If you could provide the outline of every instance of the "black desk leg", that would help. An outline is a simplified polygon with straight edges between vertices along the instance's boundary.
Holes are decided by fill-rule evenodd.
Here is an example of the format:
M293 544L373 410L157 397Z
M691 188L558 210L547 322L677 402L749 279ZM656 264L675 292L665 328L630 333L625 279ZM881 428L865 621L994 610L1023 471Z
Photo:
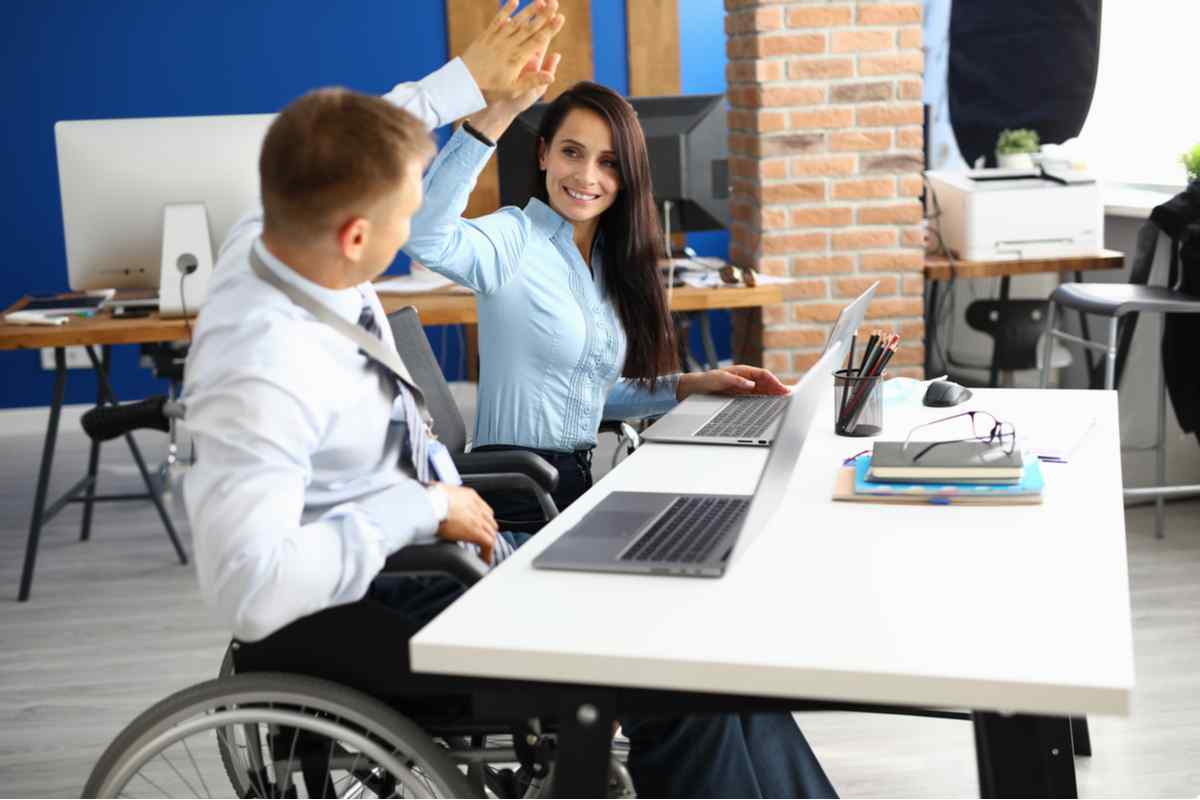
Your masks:
M999 370L999 344L994 339L993 344L993 350L990 368L988 386L994 388L998 386ZM1006 275L1001 278L999 298L1002 302L1009 300L1010 291L1011 277Z
M1088 378L1088 389L1103 388L1103 378L1098 367L1093 358L1093 351L1089 348L1082 348L1085 360ZM1085 340L1090 340L1090 325L1086 312L1081 308L1078 312L1081 336ZM1077 283L1084 283L1083 271L1075 271L1074 276Z
M940 369L944 369L944 363L940 368L936 366L938 329L936 316L940 285L939 280L929 280L928 285L928 294L925 304L925 358L924 371L927 379L936 375Z
M702 341L705 357L705 368L711 370L719 368L719 361L714 341L712 335L710 320L710 312L706 311L693 312L699 319Z
M97 439L93 439L90 448L87 475L86 493L83 502L83 508L80 541L89 541L96 489L101 442ZM111 347L104 346L102 351L101 368L107 373L110 366ZM96 402L98 406L104 403L103 386L97 378L97 395Z
M1082 717L1070 717L1073 748L1075 756L1092 756L1092 751L1090 741L1090 736L1088 723L1086 716Z
M19 602L26 602L30 594L48 487L51 472L60 415L64 397L67 375L64 349L59 347L55 349L55 383L36 490L32 515L18 597Z
M558 742L559 748L555 766L551 795L555 797L605 797L607 793L615 712L612 694L600 691L563 693L559 702L560 729Z
M983 798L1033 797L1076 798L1077 793L1070 719L1065 718L1024 715L1004 715L978 711L973 715L980 793Z
M140 451L131 433L127 432L124 436L147 488L148 493L157 510L179 558L181 564L187 565L188 559L177 533L163 504L160 492L148 471ZM101 365L90 345L86 350L96 372L105 399L112 405L118 405L117 400L110 384L106 370Z

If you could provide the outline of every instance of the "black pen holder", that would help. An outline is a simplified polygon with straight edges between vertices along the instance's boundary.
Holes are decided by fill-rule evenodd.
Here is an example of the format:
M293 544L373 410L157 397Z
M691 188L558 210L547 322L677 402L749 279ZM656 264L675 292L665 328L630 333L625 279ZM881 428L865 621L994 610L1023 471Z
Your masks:
M886 373L860 377L858 370L843 369L834 372L834 395L835 433L842 436L867 437L879 434L883 427L883 412L882 389Z

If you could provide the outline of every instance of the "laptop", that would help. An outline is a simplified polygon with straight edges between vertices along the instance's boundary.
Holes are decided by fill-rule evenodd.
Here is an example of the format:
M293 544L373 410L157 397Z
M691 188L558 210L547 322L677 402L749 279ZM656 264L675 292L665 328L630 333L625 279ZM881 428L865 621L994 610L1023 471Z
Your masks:
M736 544L746 548L750 539L765 527L780 505L823 394L831 384L827 377L837 366L845 348L839 340L831 344L821 358L785 399L779 432L771 444L767 460L753 495L707 495L619 491L610 493L582 519L534 559L533 566L546 569L703 577L719 577L725 572Z
M749 446L768 446L777 433L786 397L754 395L732 397L717 395L691 395L640 434L645 441L693 444L719 444ZM825 345L826 353L836 341L846 343L863 322L868 305L878 285L877 281L839 312Z

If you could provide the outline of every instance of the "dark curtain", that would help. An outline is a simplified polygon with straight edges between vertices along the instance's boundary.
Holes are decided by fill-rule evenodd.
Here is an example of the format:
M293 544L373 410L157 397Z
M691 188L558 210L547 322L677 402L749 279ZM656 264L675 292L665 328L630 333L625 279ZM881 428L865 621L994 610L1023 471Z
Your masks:
M1006 128L1030 128L1036 130L1043 143L1059 143L1078 134L1090 108L1097 74L1101 10L1101 0L954 0L950 23L948 93L951 121L963 158L971 165L979 155L986 155L989 167L995 164L994 149L999 132Z

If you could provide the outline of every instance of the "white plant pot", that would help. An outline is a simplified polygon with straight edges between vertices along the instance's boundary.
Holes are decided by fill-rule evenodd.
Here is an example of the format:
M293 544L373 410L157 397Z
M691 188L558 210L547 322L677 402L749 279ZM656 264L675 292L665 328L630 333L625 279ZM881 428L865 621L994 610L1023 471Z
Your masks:
M1034 166L1031 153L1007 153L1005 154L997 153L996 156L998 167L1008 169L1032 169Z

